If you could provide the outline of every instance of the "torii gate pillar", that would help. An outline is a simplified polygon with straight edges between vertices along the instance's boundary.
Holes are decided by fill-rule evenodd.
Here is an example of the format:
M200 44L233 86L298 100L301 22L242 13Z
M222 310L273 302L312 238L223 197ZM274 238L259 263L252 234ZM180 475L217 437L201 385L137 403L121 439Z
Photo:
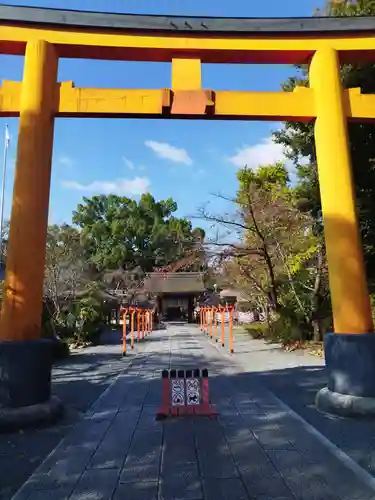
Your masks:
M370 406L375 413L375 338L365 268L356 207L355 191L351 163L343 90L341 85L339 57L337 51L329 47L317 51L313 57L310 69L310 84L314 91L317 116L315 126L315 139L329 275L334 325L334 333L327 334L325 338L325 353L328 378L328 386L318 393L316 400L318 407L324 410L344 415L368 413Z
M32 40L27 43L24 66L24 71L20 101L20 115L18 145L8 250L7 267L0 326L1 389L0 393L1 423L15 426L23 421L30 423L34 420L48 419L60 411L60 403L51 397L51 385L52 341L40 338L46 240L50 189L51 163L53 144L54 118L58 60L54 46L43 40Z

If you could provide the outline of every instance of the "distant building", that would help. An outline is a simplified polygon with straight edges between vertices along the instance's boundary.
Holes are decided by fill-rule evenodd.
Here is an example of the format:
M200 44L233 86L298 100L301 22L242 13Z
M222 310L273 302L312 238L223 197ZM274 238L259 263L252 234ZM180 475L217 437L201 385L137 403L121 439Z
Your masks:
M232 304L236 304L237 308L244 309L250 309L252 304L251 305L251 300L249 296L242 291L237 289L232 288L228 288L220 291L220 299L222 303Z
M155 272L149 274L145 280L144 285L144 291L155 297L156 308L159 315L168 320L177 320L185 318L189 323L193 321L193 315L195 304L197 300L205 290L203 273L197 272Z

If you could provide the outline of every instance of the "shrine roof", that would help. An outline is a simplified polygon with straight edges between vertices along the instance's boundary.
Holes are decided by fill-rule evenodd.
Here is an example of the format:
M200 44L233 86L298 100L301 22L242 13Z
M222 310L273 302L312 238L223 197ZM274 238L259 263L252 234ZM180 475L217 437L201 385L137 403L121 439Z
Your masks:
M144 283L144 290L150 293L173 293L177 294L192 293L199 293L205 290L202 273L194 272L174 272L170 273L150 273Z

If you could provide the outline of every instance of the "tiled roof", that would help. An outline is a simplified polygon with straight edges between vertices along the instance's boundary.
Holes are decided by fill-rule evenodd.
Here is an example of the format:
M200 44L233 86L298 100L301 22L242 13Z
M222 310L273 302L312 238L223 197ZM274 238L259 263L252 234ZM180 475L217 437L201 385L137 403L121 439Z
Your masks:
M227 288L229 289L225 289L220 292L220 297L223 298L229 298L235 297L238 302L248 302L250 299L249 295L242 291L241 290L233 289Z
M144 283L144 288L147 292L154 293L199 293L205 290L205 287L203 281L203 274L196 272L177 272L173 273L150 273Z

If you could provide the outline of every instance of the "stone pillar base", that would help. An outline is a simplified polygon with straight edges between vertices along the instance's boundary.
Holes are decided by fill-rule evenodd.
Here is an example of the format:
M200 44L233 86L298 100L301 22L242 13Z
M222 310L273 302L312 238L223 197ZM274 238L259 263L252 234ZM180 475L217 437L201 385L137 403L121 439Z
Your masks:
M62 404L55 398L51 398L51 372L53 356L53 341L45 339L26 341L0 341L0 429L5 430L26 427L30 425L44 424L55 421L62 413Z
M375 416L375 334L338 334L328 333L325 338L325 352L326 368L328 379L327 387L319 391L316 397L316 404L319 410L346 417L358 417L362 416L369 417Z
M342 394L330 391L326 386L317 393L315 401L316 405L320 411L345 417L375 417L375 398L360 397Z
M7 432L30 427L37 427L55 423L60 418L63 413L63 407L59 399L52 395L49 400L43 403L17 408L0 408L0 432Z

